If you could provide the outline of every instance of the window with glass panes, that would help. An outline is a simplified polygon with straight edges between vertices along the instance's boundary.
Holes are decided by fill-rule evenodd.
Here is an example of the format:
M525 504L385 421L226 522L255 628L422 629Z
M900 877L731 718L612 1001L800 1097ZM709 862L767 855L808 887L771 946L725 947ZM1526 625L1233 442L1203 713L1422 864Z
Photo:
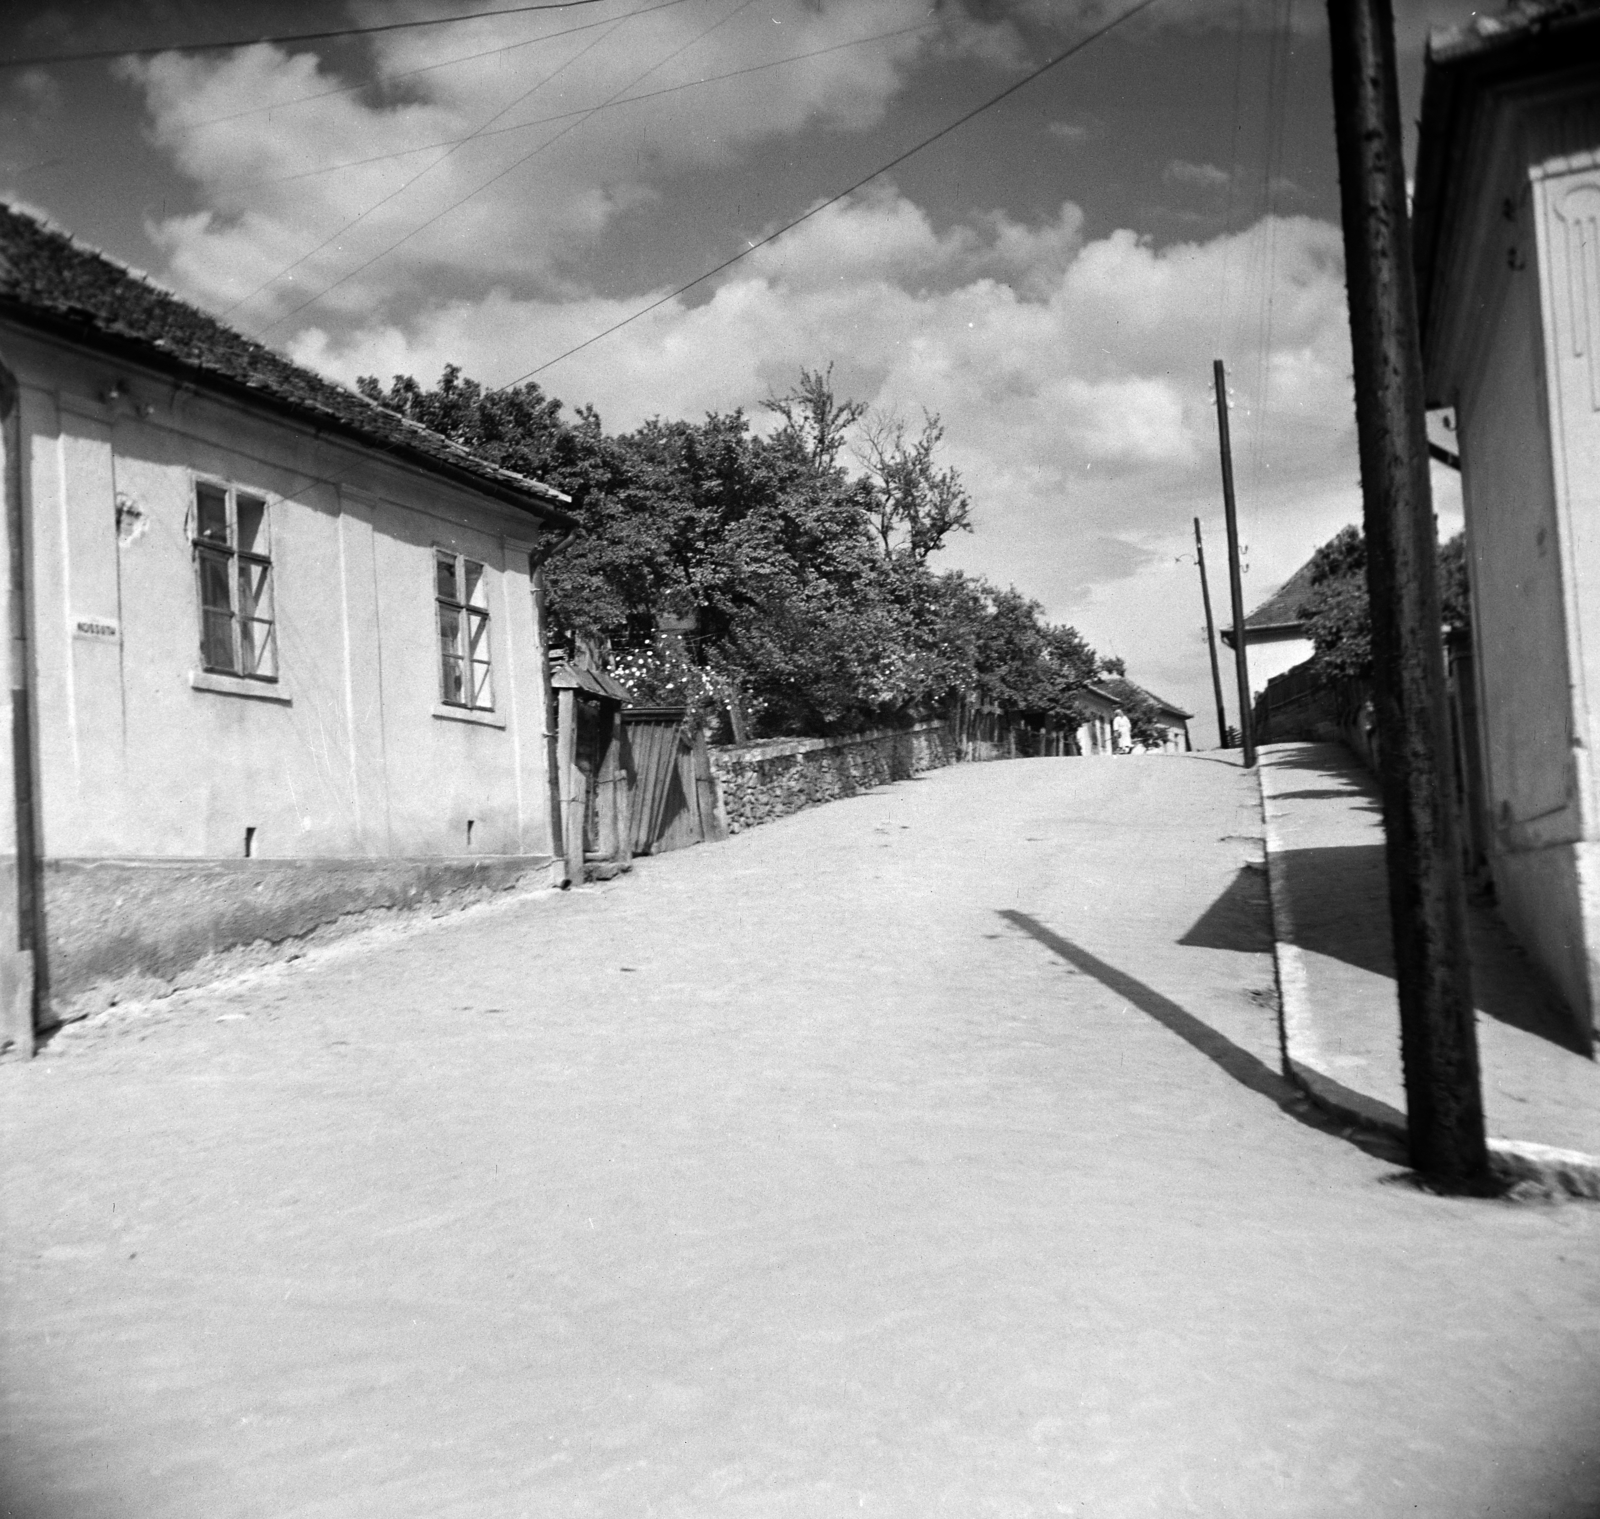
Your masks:
M441 698L444 704L482 710L493 709L491 674L487 576L483 564L453 553L436 550L436 599L441 668Z
M262 680L278 679L266 499L218 482L201 480L195 482L195 522L194 547L201 620L201 662L206 670Z

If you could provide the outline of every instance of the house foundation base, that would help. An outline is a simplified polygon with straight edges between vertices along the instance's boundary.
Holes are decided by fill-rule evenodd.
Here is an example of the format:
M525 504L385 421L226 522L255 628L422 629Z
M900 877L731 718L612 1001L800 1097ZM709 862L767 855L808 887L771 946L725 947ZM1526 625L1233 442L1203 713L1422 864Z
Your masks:
M300 953L310 944L344 935L419 906L453 910L515 887L553 884L549 856L487 856L466 858L359 859L72 859L48 861L43 870L43 916L39 1023L43 1030L102 1010L118 1002L156 996Z

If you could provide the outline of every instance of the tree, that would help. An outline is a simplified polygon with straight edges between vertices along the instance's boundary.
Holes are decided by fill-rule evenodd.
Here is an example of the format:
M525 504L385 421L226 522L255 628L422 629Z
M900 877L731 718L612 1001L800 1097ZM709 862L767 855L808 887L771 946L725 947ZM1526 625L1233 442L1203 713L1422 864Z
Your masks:
M363 394L503 467L547 481L570 495L583 532L543 571L554 641L594 640L649 700L724 710L739 732L797 735L845 732L934 711L962 692L1012 712L1076 722L1075 694L1100 666L1094 652L1073 629L1048 625L1035 602L959 573L935 574L925 562L950 529L969 527L970 505L956 475L935 460L942 432L933 416L914 439L896 424L877 434L877 468L852 477L842 465L848 435L867 415L862 404L833 396L830 370L802 372L796 389L765 404L783 420L771 438L755 437L743 413L711 414L698 423L653 419L628 434L609 435L591 408L569 416L535 384L490 392L449 365L431 391L403 374L385 388L369 376L358 383Z
M832 388L833 365L831 361L825 371L811 371L802 367L798 384L782 396L772 394L762 403L764 408L782 417L784 424L778 435L782 442L794 448L809 461L814 473L825 476L835 470L850 431L867 412L866 404L848 399L840 401L835 398Z
M913 438L904 419L893 413L872 415L864 429L858 455L873 485L872 517L885 555L902 555L921 565L953 531L971 531L971 504L957 470L938 466L935 454L945 434L939 416L925 412L921 430Z
M1155 701L1144 690L1136 688L1120 703L1130 722L1130 735L1133 743L1142 748L1161 748L1165 740L1165 731L1160 722L1160 710Z
M1325 678L1334 680L1369 679L1372 659L1370 613L1367 595L1365 542L1361 529L1351 525L1317 549L1310 563L1311 590L1299 609L1313 640L1317 668Z
M1348 525L1315 552L1310 563L1311 590L1299 609L1314 642L1316 665L1325 678L1336 680L1369 680L1372 668L1371 628L1366 576L1366 546L1361 528ZM1458 533L1437 550L1443 624L1454 632L1470 630L1470 594L1466 572L1464 535Z

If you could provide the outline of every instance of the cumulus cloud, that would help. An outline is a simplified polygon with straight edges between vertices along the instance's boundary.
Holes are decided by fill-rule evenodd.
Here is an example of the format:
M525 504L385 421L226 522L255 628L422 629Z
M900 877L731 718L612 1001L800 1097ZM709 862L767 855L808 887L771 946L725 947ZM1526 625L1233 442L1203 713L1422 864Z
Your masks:
M1048 124L1049 134L1070 147L1075 147L1089 141L1099 134L1096 126L1086 121L1051 120Z
M1282 217L1236 234L1158 249L1127 230L1085 242L1075 205L1031 227L994 214L936 230L921 209L890 187L835 205L731 270L707 299L679 298L539 375L541 385L574 405L595 402L609 428L630 428L651 415L690 416L741 406L758 418L761 398L832 360L839 389L880 407L940 412L950 455L978 502L978 531L947 550L947 561L1013 582L1104 646L1125 654L1136 674L1174 700L1201 704L1208 678L1203 647L1193 640L1200 608L1189 553L1195 514L1210 523L1214 565L1222 561L1211 359L1228 358L1243 521L1251 553L1247 596L1260 601L1326 537L1359 514L1340 235L1330 224ZM430 383L450 361L489 383L505 383L629 315L647 300L523 298L499 289L486 299L434 305L408 321L306 331L295 343L298 358L339 375L411 373ZM1265 347L1267 292L1272 304L1271 347Z
M1195 190L1208 195L1214 195L1226 190L1232 181L1232 174L1209 163L1200 164L1181 160L1172 160L1164 168L1162 177L1166 183Z
M169 281L338 377L409 373L430 384L450 362L491 385L517 379L658 300L658 310L542 371L539 383L573 405L595 402L609 428L742 407L764 426L760 400L831 360L839 390L881 408L941 413L949 452L978 504L978 531L951 544L946 561L1018 584L1165 695L1203 711L1208 679L1191 551L1193 516L1206 520L1214 565L1222 565L1211 359L1228 359L1251 602L1261 600L1325 537L1359 515L1340 233L1325 222L1280 214L1245 230L1157 247L1130 229L1089 238L1077 204L1029 220L994 210L942 221L885 181L826 208L700 289L597 293L584 262L628 212L674 192L674 176L743 162L754 145L871 131L917 69L939 59L1021 62L1038 56L1039 37L1078 32L1110 15L1094 0L932 8L923 0L771 0L761 8L728 0L579 29L571 14L486 19L463 29L445 68L437 41L407 31L374 39L361 89L314 57L261 46L223 57L167 56L129 67L147 97L154 137L195 185L200 209L150 223ZM1230 176L1214 163L1172 160L1164 175L1176 198L1217 196ZM1141 25L1237 24L1236 0L1153 8ZM1051 141L1070 149L1100 130L1089 118L1047 122ZM414 13L373 0L371 20Z
M816 127L855 133L874 127L914 66L944 56L1013 60L1018 43L1008 21L979 22L958 7L931 12L921 0L854 0L849 6L741 1L720 7L664 6L575 27L567 13L500 18L475 24L454 65L438 68L438 37L409 30L374 40L373 75L356 91L312 55L262 45L221 56L164 54L123 68L145 91L154 139L197 186L207 211L152 220L147 229L184 289L247 326L265 327L316 295L323 316L402 309L445 279L481 293L498 280L540 293L572 293L584 254L624 211L651 200L675 171L727 162L752 144Z

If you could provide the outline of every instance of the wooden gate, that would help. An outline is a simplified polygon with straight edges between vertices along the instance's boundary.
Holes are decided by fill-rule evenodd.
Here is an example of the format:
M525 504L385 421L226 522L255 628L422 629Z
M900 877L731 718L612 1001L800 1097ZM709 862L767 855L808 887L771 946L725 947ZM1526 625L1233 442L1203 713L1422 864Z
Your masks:
M722 836L716 813L714 788L703 733L684 729L684 708L629 708L622 713L632 771L631 833L633 854L661 853Z

